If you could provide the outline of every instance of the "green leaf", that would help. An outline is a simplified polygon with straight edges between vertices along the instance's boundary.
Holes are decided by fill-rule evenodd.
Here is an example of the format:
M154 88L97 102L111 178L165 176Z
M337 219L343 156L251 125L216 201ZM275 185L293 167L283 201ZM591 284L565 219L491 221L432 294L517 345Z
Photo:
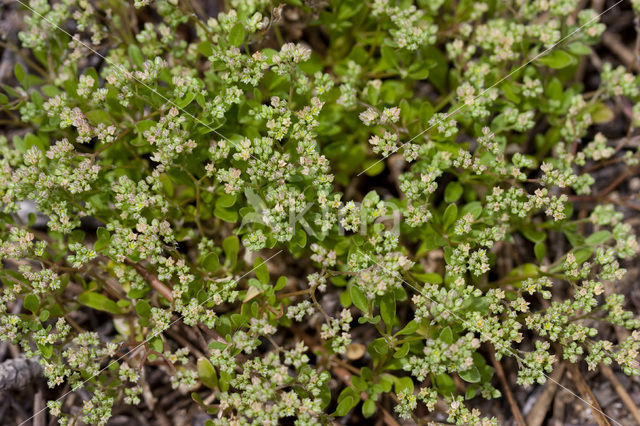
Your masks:
M424 230L423 237L423 243L420 250L424 250L428 251L444 246L448 242L430 225L432 224L427 224Z
M161 353L163 352L164 346L162 338L159 336L154 336L149 342L149 346L154 350Z
M420 281L427 282L425 283L439 284L443 282L443 279L441 275L436 273L416 273L412 272L411 274L417 279Z
M166 174L162 174L158 177L162 185L164 191L169 197L173 197L173 196L175 192L175 187L170 177Z
M239 240L237 236L233 235L228 237L224 239L222 245L225 255L225 260L230 262L232 266L235 266L239 250Z
M109 231L104 227L99 227L96 232L98 238L94 246L94 251L102 251L109 247L111 235Z
M215 273L218 269L220 265L219 259L216 253L212 252L211 252L206 255L202 261L202 265L207 271L211 273Z
M43 99L41 94L37 91L32 91L31 93L31 97L32 101L37 108L42 108L43 104Z
M537 243L542 242L546 239L547 235L545 232L539 231L537 230L532 227L528 227L520 230L521 233L530 241L534 243Z
M232 377L231 375L223 370L221 370L220 374L219 387L223 392L227 392L229 388L229 382L231 381Z
M148 120L142 120L137 122L135 126L137 133L142 136L145 131L149 130L152 126L156 125L156 122L152 120L146 119Z
M454 342L454 338L452 330L448 325L447 327L443 328L440 333L439 336L439 340L440 340L446 343L451 344Z
M356 14L357 14L363 5L363 3L350 2L346 1L341 3L337 18L338 21L343 21L347 20Z
M42 139L35 135L31 133L29 133L25 135L25 145L26 149L28 149L34 146L38 148L41 151L46 151L47 147Z
M213 366L209 360L205 358L200 358L197 362L197 369L199 378L202 383L206 386L211 389L215 389L218 384L218 380L215 368Z
M364 401L362 408L362 413L365 418L369 418L370 417L375 413L376 409L375 401L371 399L368 399Z
M600 124L610 122L615 116L613 111L609 107L602 103L598 102L590 109L590 113L592 120L594 124Z
M25 79L26 75L24 69L20 63L16 63L14 67L14 73L16 77L16 78L24 87L25 81Z
M178 108L184 108L188 106L195 99L196 95L194 92L187 92L184 97L181 99L176 100L176 104Z
M397 359L401 359L405 357L408 353L410 349L411 345L410 346L409 342L405 342L394 354L393 357Z
M395 321L396 313L396 302L394 294L390 292L384 295L381 300L380 305L380 314L387 327L389 331L393 325Z
M396 378L394 379L395 391L396 394L402 393L404 391L408 391L409 393L413 393L414 385L412 380L411 377L399 377L401 378Z
M51 344L44 344L36 343L36 345L46 359L52 358L51 357L53 353L53 345Z
M426 56L435 62L435 66L433 67L429 76L429 81L433 83L440 92L444 93L448 91L447 85L448 75L447 69L449 69L447 57L437 48L434 46L428 46L422 50Z
M584 244L585 240L584 236L576 232L572 232L565 230L564 233L567 239L573 248Z
M130 300L122 299L120 301L119 299L116 303L119 307L124 309L128 308L131 304Z
M504 84L500 87L504 94L507 99L515 103L519 103L521 99L520 98L515 92L515 88L513 83L511 82L505 82L505 84Z
M49 97L53 97L61 94L62 93L58 87L51 85L43 85L41 88L42 93Z
M279 291L283 289L286 286L287 282L287 277L285 276L280 276L276 282L276 284L274 287L274 291Z
M422 61L417 61L410 66L407 70L411 79L418 80L424 80L428 78L430 73L430 69L433 67L434 63L432 61L428 61L420 60Z
M270 280L269 272L265 262L259 257L254 260L254 267L253 271L260 282L264 284L268 284Z
M558 78L554 77L546 86L545 90L545 94L550 98L554 100L561 100L563 93L563 86Z
M230 31L229 36L229 42L233 47L238 47L242 44L244 40L245 32L243 25L240 23L236 23Z
M39 320L42 322L46 321L50 316L50 312L46 309L41 312L40 312L39 316Z
M327 380L320 388L320 392L319 397L321 401L321 408L325 409L326 408L328 407L331 402L332 398L331 391L328 384Z
M576 42L569 44L567 47L570 52L581 56L590 54L592 50L591 47L581 42Z
M362 317L358 318L358 322L359 324L363 324L368 323L375 324L379 323L381 319L380 315L377 315L372 318L364 317Z
M201 406L203 406L205 405L203 400L201 396L197 393L196 392L192 392L191 395L192 399L198 404Z
M215 207L214 211L214 215L218 218L226 222L233 223L235 223L238 219L238 214L236 211L230 210L225 209L218 205L218 206Z
M28 294L24 299L24 307L28 310L35 314L39 310L40 302L38 296L37 296L33 294Z
M295 232L294 236L291 242L302 248L306 246L307 240L307 235L303 228L297 228Z
M94 124L101 124L99 123L107 124L111 124L112 122L107 113L103 110L91 110L86 113L86 115L90 122Z
M585 262L590 258L594 251L594 249L590 247L588 248L578 249L573 252L575 256L576 261L579 265Z
M222 207L230 207L234 205L236 201L236 195L234 194L228 194L224 193L219 197L217 201L217 205L219 205Z
M546 248L546 244L543 242L539 242L534 245L534 253L536 257L536 259L540 262L542 262L546 254L547 249Z
M460 183L456 181L451 181L446 187L444 196L445 202L450 203L454 203L460 198L464 191L463 187Z
M139 316L142 317L147 317L149 316L151 311L151 307L148 301L144 299L141 299L136 302L135 309Z
M387 354L389 350L389 345L385 338L381 337L372 341L367 347L367 351L371 354L374 359L379 359L383 356Z
M354 396L350 395L343 399L339 404L335 412L335 415L340 416L345 416L352 409L357 405L358 401Z
M351 380L354 387L359 391L364 391L366 390L368 386L366 380L358 376L352 376Z
M144 58L140 49L137 45L133 44L129 44L128 49L129 58L130 58L133 64L140 68L144 67Z
M566 52L562 50L553 50L552 52L541 57L537 59L538 62L551 68L557 69L561 69L566 67L575 63L576 61L575 57Z
M457 206L454 204L450 204L446 209L443 214L443 229L445 230L449 228L457 219L458 213Z
M378 159L368 159L363 163L363 167L365 172L368 176L375 176L381 173L385 168L385 162Z
M603 243L611 237L612 233L606 230L602 230L590 235L590 236L586 238L585 243L591 245L598 245Z
M465 393L465 400L469 400L474 398L476 396L477 390L477 386L468 386Z
M246 316L239 314L232 314L231 316L231 320L234 326L236 327L240 327L245 324L248 320L247 316ZM244 305L247 306L249 305Z
M381 47L381 55L383 59L390 68L397 69L399 63L399 59L394 49L389 46L385 45Z
M368 304L367 299L363 291L356 285L352 285L350 288L350 293L353 304L359 309L366 314L369 314L368 308Z
M459 372L458 374L461 378L467 382L472 383L476 383L480 382L481 378L480 372L479 372L478 368L474 365L468 370L463 372Z
M86 291L78 296L78 301L82 304L97 310L108 312L114 314L121 314L122 312L120 308L116 302L101 294L89 291Z
M211 44L209 41L205 41L203 42L202 42L197 45L197 49L199 53L206 57L212 56L214 52L213 51Z
M452 377L445 373L441 373L436 376L436 386L439 392L444 396L448 397L456 392L456 388L455 383Z
M405 335L412 334L418 330L419 325L415 320L411 320L404 328L397 332L398 335Z

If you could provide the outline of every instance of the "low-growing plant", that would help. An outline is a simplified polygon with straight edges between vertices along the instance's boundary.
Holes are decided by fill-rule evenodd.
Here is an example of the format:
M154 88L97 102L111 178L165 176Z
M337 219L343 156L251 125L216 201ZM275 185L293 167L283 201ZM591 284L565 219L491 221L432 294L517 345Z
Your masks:
M162 368L175 388L188 389L213 424L274 424L291 417L298 424L324 424L353 412L362 417L381 416L390 405L395 416L415 420L444 401L449 423L496 424L471 406L468 400L499 397L489 353L517 360L519 385L543 384L557 361L585 362L589 369L615 362L626 374L637 375L640 338L636 314L626 310L624 297L604 289L626 273L619 262L638 253L637 239L612 201L583 204L580 216L574 203L592 194L594 170L623 164L630 176L637 168L639 154L626 144L640 122L639 79L623 67L602 63L600 85L589 92L575 75L605 29L595 10L580 10L579 0L531 1L424 0L228 1L216 17L208 17L198 3L185 0L18 1L25 13L20 52L24 60L14 68L17 85L4 84L0 100L7 128L29 130L0 138L0 248L2 291L0 336L40 362L50 387L61 390L46 406L61 424L106 424L115 404L141 404L147 368ZM613 119L612 104L622 99L633 104L625 138L611 141L598 126ZM612 342L598 335L598 322L634 330L626 340ZM88 395L77 409L62 406L67 395L84 387ZM83 320L90 313L113 327L112 331ZM568 241L566 250L551 241Z

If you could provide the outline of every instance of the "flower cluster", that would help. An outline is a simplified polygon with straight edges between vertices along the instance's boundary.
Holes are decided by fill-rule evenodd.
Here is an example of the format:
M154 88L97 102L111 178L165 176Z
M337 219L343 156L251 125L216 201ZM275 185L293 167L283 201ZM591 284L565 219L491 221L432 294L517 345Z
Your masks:
M636 187L640 152L632 146L640 121L640 91L635 70L605 62L582 68L605 29L597 13L576 0L497 2L396 1L282 2L230 0L219 14L204 21L199 7L172 0L110 1L108 6L77 0L33 0L18 36L30 59L15 66L13 83L1 86L0 121L21 128L0 139L0 339L16 344L27 356L38 360L53 393L65 386L82 397L48 401L47 408L63 424L105 424L120 404L141 405L154 400L152 383L162 371L177 394L191 393L198 406L213 414L211 424L323 424L345 421L350 410L361 410L363 417L396 415L410 420L417 412L443 410L451 423L493 425L497 422L466 406L465 399L498 397L493 372L482 353L495 352L497 361L514 357L519 367L517 381L522 387L545 383L556 362L584 363L592 370L602 363L638 376L639 318L613 284L624 284L627 262L640 251L634 222L627 219L633 202L616 190ZM587 85L568 76L576 69L601 70ZM627 339L603 339L603 329L616 326L631 330ZM605 183L599 176L620 176Z

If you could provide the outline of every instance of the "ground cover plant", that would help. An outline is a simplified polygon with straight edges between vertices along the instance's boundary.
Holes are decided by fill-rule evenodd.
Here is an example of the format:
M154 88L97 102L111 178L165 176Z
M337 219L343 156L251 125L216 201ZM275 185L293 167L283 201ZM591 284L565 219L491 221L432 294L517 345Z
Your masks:
M512 419L525 425L514 394L549 382L574 396L600 424L617 423L585 389L581 371L617 370L631 377L640 375L638 309L618 286L639 250L633 219L637 211L640 109L637 51L616 40L617 57L601 59L596 49L606 35L605 15L640 12L640 2L421 0L240 1L200 2L188 0L19 0L6 7L19 17L19 31L4 38L2 48L17 58L0 89L0 247L1 271L0 338L38 365L47 384L45 409L36 407L15 423L51 418L63 425L106 424L122 413L139 413L130 424L168 424L161 399L165 393L205 424L355 424L370 418L386 424L439 422L489 425ZM481 402L502 397L497 413ZM575 384L560 381L563 369L571 370ZM631 196L614 196L623 187Z

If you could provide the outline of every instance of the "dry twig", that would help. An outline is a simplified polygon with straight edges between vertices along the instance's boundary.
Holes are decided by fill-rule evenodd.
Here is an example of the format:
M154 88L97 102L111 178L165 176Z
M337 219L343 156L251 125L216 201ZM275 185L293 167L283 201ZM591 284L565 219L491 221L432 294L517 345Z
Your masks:
M40 388L34 395L33 411L34 411L33 421L32 426L45 426L46 422L46 418L45 405L43 396L43 392Z
M620 397L620 398L636 421L640 426L640 410L634 402L624 387L620 382L610 367L604 364L600 364L600 370L605 377L610 381L613 387L616 391Z
M603 411L596 399L590 388L576 364L569 364L568 367L570 373L570 377L573 381L582 397L590 407L590 409L595 419L599 426L610 426L609 422L603 413Z
M613 52L627 67L630 70L638 71L639 69L635 54L623 44L620 40L619 36L609 32L602 33L602 40L603 44Z
M529 426L538 426L542 425L553 400L559 382L562 378L565 368L564 363L560 363L551 375L551 380L548 381L543 392L535 403L526 419L526 424Z
M497 360L495 356L495 351L491 346L490 351L490 355L491 361L495 369L511 409L513 415L516 422L518 426L526 426L526 423L511 391L503 369L501 365Z
M164 284L154 275L141 265L135 262L131 261L127 259L127 263L131 266L157 291L171 303L173 304L173 298L172 291Z

